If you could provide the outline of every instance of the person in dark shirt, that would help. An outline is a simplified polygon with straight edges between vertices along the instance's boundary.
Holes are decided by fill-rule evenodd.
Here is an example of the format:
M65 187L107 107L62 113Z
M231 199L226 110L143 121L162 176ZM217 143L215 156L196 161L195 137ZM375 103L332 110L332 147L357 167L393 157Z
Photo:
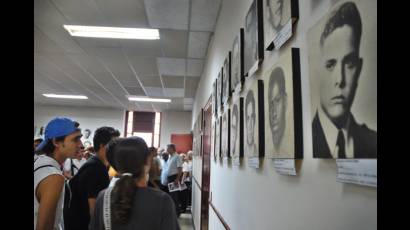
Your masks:
M164 192L153 188L147 187L147 183L149 179L149 175L151 160L148 148L144 140L139 137L131 137L127 138L119 138L111 141L108 145L108 152L112 152L113 160L116 168L121 176L114 186L101 191L97 199L94 214L91 219L90 230L119 229L123 230L134 229L165 230L179 230L180 228L178 223L174 204L171 197Z
M65 230L88 230L90 219L94 212L96 199L100 191L108 187L110 181L108 173L109 163L106 154L106 146L111 139L118 137L120 135L119 131L111 127L101 127L95 131L93 142L95 146L96 155L91 157L80 169L76 175L69 181L69 185L71 192L71 197L69 201L65 202L64 213Z

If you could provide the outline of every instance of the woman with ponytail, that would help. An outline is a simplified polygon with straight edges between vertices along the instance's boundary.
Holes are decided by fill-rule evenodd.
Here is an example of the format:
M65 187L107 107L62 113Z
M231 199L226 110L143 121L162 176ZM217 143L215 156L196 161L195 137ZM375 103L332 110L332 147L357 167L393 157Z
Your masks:
M107 151L111 153L112 158L110 160L120 176L114 186L100 192L98 196L95 211L91 221L90 230L120 229L122 230L135 229L139 229L160 230L165 229L169 230L180 229L178 223L174 203L169 195L161 191L147 187L147 183L149 180L150 160L148 148L144 140L138 137L131 137L127 138L118 138L109 143Z

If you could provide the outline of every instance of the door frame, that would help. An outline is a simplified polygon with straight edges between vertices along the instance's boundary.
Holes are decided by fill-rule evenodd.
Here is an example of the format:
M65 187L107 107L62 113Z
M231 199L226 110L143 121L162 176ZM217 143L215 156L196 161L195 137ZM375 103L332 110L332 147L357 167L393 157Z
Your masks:
M201 134L202 146L201 144L202 160L202 167L201 190L201 206L200 211L201 209L200 220L200 230L208 230L209 222L209 204L210 186L211 164L211 151L212 145L211 147L212 139L212 110L213 106L211 101L211 96L210 96L204 108L201 110L202 114L202 124L203 130Z

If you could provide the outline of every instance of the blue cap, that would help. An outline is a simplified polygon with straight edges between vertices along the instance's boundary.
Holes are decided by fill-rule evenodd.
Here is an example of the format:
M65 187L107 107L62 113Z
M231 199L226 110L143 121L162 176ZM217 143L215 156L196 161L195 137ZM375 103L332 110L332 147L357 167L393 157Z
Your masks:
M48 142L54 138L65 136L81 130L74 124L76 124L74 121L69 118L65 117L56 117L50 121L47 125L45 129L44 139L36 149L36 151L42 150L47 144Z

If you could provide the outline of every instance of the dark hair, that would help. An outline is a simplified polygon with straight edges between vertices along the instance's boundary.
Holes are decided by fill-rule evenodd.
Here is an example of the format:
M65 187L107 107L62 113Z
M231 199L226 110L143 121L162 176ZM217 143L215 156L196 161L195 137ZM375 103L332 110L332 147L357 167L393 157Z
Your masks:
M168 143L167 148L171 148L175 151L176 151L176 147L175 144L169 144Z
M147 162L149 155L148 147L143 139L139 137L131 137L127 138L119 138L111 142L109 147L110 151L113 151L113 161L117 171L122 174L122 175L115 185L112 192L112 214L113 222L123 224L127 223L129 219L133 205L133 199L137 188L134 181L134 178L139 178L144 175L144 166ZM123 175L125 173L130 173L133 175Z
M340 6L330 14L330 16L326 23L326 24L320 38L320 45L323 46L324 40L336 29L345 25L350 26L353 31L353 43L356 50L360 49L359 48L362 30L362 24L360 14L354 2L346 2Z
M153 147L149 147L148 150L150 153L157 150L156 148L152 146Z
M272 96L272 90L275 83L277 84L280 92L280 94L285 94L285 81L284 72L282 68L280 67L276 67L272 72L270 75L269 84L269 90L268 95L270 99Z
M118 141L118 138L113 138L112 140L107 143L106 150L106 154L107 160L112 167L117 171L117 167L115 166L114 157L114 150L116 145Z
M114 137L118 137L120 136L120 132L112 127L108 127L104 126L97 129L94 134L93 140L94 148L96 152L99 151L100 147L101 144L105 145Z
M245 101L245 110L247 113L247 107L249 103L252 103L253 106L252 107L253 115L255 112L255 101L254 97L253 93L254 95L253 91L250 90L247 94Z
M53 140L57 142L64 142L65 138L69 135L64 135L66 136L62 136L51 139L50 140L49 138L47 143L41 150L37 151L36 150L36 154L41 154L43 153L48 156L52 156L54 152L55 148L53 141ZM78 128L80 124L78 122L74 121L74 125L77 129Z

